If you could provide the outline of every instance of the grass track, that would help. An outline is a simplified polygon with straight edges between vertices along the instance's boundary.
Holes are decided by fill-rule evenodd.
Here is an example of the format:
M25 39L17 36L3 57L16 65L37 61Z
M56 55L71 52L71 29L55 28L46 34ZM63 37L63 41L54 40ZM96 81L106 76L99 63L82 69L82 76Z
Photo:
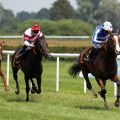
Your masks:
M30 102L25 102L26 95L25 92L25 84L23 79L23 75L20 71L19 74L19 80L21 93L19 95L15 95L14 92L15 86L15 82L13 81L11 69L10 72L10 84L9 89L11 89L7 92L6 93L3 89L3 84L4 83L0 82L0 120L97 120L115 120L120 118L120 108L117 108L113 105L116 98L113 95L113 82L109 81L107 81L107 91L108 91L107 95L108 103L110 107L109 111L105 110L103 105L103 101L100 97L100 95L98 99L93 99L91 93L87 91L87 95L83 93L83 79L78 78L74 79L69 76L67 71L70 66L73 62L60 62L60 89L59 93L56 93L55 89L56 69L56 64L55 62L51 62L45 61L43 64L44 70L42 78L42 92L40 95L34 94L35 95L30 94ZM91 79L92 84L96 91L100 90L97 84L94 80L95 79ZM3 65L4 72L6 72L6 63L3 62L2 67Z

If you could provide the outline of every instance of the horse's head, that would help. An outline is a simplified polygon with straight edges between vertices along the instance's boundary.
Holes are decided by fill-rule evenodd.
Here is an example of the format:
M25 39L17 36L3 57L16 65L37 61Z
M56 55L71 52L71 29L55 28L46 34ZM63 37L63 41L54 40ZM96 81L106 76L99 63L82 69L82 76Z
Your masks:
M44 35L43 37L39 39L36 41L35 41L34 45L35 43L35 47L39 53L41 53L44 57L48 58L50 55L47 42L46 41Z
M119 46L120 42L120 38L119 34L115 33L112 33L108 39L107 42L107 48L109 48L109 50L110 50L116 54L117 55L119 55L120 53L120 44Z

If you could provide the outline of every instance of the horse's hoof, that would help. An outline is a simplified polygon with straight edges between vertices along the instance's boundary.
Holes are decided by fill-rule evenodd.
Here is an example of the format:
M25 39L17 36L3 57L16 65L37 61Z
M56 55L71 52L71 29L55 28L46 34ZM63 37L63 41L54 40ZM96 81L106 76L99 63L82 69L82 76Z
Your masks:
M10 88L6 87L5 86L4 91L9 91L9 89Z
M35 94L35 90L33 89L31 89L31 93L34 94Z
M114 104L117 108L118 107L120 106L119 102L116 101Z
M109 106L105 106L105 108L106 110L110 110L110 107Z
M27 98L26 101L27 102L30 100Z
M98 98L98 96L99 95L95 94L94 93L93 98Z
M15 94L19 94L20 93L18 89L17 91L16 89Z
M37 91L37 94L40 94L41 92L41 90Z
M37 92L37 88L36 87L32 87L31 92L33 94Z

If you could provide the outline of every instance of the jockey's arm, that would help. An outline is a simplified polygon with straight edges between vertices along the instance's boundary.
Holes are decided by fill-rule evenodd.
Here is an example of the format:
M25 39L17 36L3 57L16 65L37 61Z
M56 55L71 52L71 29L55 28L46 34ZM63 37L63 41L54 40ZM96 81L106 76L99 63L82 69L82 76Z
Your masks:
M30 47L34 47L34 44L30 44L27 40L25 40L23 45Z

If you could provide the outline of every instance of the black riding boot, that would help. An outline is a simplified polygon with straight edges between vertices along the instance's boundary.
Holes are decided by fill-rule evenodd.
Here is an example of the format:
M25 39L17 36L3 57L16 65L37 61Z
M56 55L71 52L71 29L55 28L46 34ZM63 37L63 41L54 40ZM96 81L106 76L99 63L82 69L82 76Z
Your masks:
M92 49L91 49L90 53L87 59L86 60L87 62L91 62L93 57L96 52L96 50L98 49L94 48Z
M24 46L23 47L19 52L19 53L16 57L16 59L17 63L20 63L20 61L26 53L27 49L27 48L28 47Z

